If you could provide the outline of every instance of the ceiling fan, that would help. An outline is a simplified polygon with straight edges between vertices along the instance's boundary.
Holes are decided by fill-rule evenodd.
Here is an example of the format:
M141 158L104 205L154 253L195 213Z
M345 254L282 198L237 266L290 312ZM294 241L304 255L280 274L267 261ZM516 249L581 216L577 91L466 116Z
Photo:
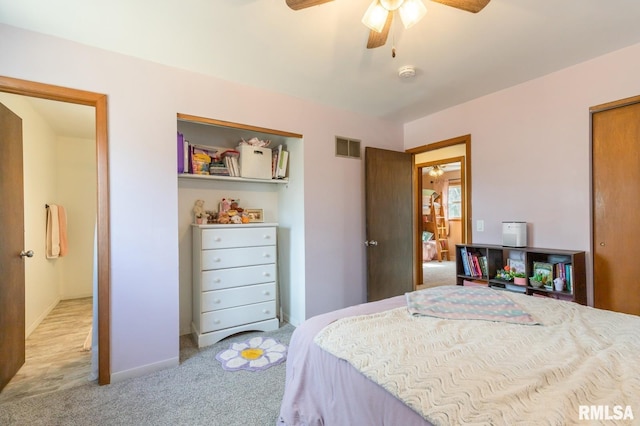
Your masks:
M404 26L408 28L418 22L426 13L426 8L421 0L373 0L366 12L362 21L365 25L371 29L367 44L368 49L376 48L385 45L393 18L393 12L397 10L399 13ZM459 9L474 13L478 13L488 4L490 0L431 0L439 3ZM287 5L294 10L298 10L318 5L329 2L334 0L286 0Z

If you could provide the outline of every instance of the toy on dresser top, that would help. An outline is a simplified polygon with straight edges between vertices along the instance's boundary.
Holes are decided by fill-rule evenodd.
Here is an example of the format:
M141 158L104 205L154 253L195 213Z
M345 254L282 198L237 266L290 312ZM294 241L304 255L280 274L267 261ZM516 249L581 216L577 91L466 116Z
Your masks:
M204 206L204 200L196 200L193 209L195 224L246 224L252 222L263 222L263 209L247 209L239 206L240 199L224 198L218 203L218 211L206 210Z
M217 217L217 223L223 224L232 223L238 224L243 223L249 223L250 220L248 215L245 213L243 208L239 206L239 200L233 199L229 199L223 198L219 204L219 209Z

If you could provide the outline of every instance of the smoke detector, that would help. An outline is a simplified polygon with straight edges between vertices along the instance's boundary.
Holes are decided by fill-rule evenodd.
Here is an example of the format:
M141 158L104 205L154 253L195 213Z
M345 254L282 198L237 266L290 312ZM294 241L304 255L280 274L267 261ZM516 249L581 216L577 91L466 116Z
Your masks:
M415 68L412 66L408 65L400 68L399 67L398 73L399 77L403 79L407 79L411 78L415 76L416 72Z

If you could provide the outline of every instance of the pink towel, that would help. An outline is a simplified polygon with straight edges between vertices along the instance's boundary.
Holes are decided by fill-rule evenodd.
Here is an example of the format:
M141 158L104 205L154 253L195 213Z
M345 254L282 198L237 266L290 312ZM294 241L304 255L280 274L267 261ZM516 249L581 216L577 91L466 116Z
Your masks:
M47 207L46 238L46 258L53 259L64 256L68 253L67 222L66 211L64 207L52 204Z
M46 258L51 259L57 258L60 253L59 226L58 209L57 205L52 204L48 206L47 211L46 234Z
M60 257L65 256L68 252L67 226L67 220L66 211L64 207L58 206L59 235L59 244L60 250L59 255Z

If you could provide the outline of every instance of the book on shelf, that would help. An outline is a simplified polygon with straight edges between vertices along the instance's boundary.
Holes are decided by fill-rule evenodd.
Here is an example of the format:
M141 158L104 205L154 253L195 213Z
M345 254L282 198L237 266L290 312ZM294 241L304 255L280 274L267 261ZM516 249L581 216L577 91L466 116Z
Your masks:
M533 261L533 275L541 274L547 277L546 284L553 284L554 274L554 264L547 262Z
M209 169L209 175L222 176L232 176L230 171L228 167L223 164L215 163L211 163Z
M181 133L178 133L178 142L179 148L178 163L178 173L205 175L226 176L240 176L238 161L239 153L237 150L205 145L193 144L187 141Z
M471 275L469 265L467 251L466 247L461 247L460 250L460 255L461 261L465 275L469 276Z
M488 276L488 268L486 256L479 253L473 253L469 251L466 247L460 247L460 253L461 257L464 271L465 275L473 277L479 277Z
M224 163L229 170L229 176L237 177L240 176L240 172L239 168L238 159L240 154L237 150L229 149L222 152L221 157Z
M185 143L184 136L181 132L177 132L177 169L178 173L185 173Z
M275 179L279 179L286 178L287 172L289 152L285 150L284 145L280 145L272 150L272 177Z
M512 272L525 273L525 263L523 260L508 258L507 260L507 264Z
M285 178L287 174L287 170L288 162L289 152L283 150L278 161L278 165L277 178Z
M190 161L190 173L194 174L203 175L208 175L209 173L210 164L212 163L212 158L214 154L208 147L204 148L196 145L190 145L189 155Z

